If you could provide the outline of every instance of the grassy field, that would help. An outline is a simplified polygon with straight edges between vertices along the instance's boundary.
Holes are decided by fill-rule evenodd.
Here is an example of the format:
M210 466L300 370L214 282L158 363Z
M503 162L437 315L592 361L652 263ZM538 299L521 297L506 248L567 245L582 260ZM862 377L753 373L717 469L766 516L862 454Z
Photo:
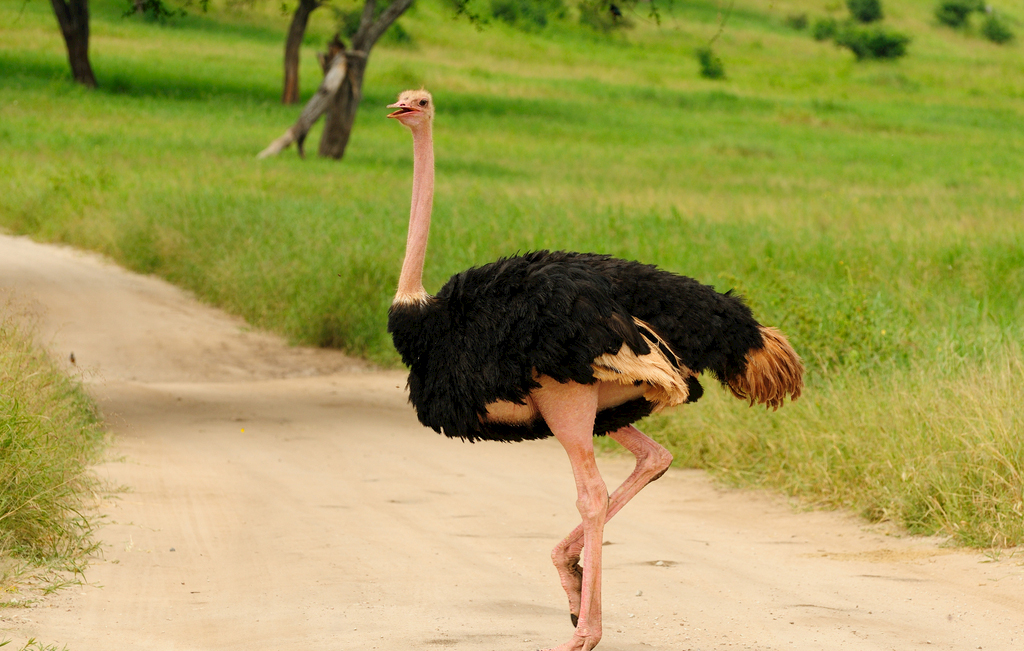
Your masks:
M543 248L594 250L646 261L746 295L761 321L782 327L809 364L806 398L773 415L755 411L714 391L700 405L652 420L646 427L671 445L682 464L712 468L738 482L771 485L826 505L840 505L977 546L1024 544L1024 426L1021 413L1024 321L1024 54L1019 42L1003 46L936 24L932 0L885 1L886 25L912 36L908 57L894 62L855 62L851 54L787 26L788 15L843 16L841 2L739 0L714 48L725 63L726 80L702 80L693 51L713 38L724 2L678 2L657 25L639 15L632 30L606 37L563 23L529 35L498 23L479 28L451 18L440 0L422 0L400 21L412 43L381 45L371 56L360 114L345 161L298 160L292 151L262 162L254 156L296 119L298 110L278 105L286 19L274 3L256 2L250 10L223 6L164 25L120 17L121 3L94 0L91 53L101 89L91 92L72 86L55 20L45 3L0 4L0 227L103 252L134 269L167 277L207 300L299 342L339 347L387 366L398 362L383 325L402 257L411 175L409 134L383 116L399 90L424 85L435 94L438 183L426 285L434 291L455 271L519 251ZM302 53L304 98L320 83L312 53L333 33L329 12L316 12ZM1024 34L1024 11L1008 2L998 7L1014 30Z
M87 466L97 460L105 439L94 405L78 384L67 378L31 340L23 319L14 318L20 312L9 303L0 303L0 607L28 605L29 601L15 586L28 582L45 591L63 584L83 569L86 557L96 548L91 536L93 525L83 506L96 482L87 472Z

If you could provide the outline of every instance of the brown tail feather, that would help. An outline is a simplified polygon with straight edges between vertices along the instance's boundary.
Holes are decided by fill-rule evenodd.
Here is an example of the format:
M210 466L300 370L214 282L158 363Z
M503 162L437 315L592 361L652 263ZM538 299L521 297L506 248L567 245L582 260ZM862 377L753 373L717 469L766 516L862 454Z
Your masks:
M787 394L795 401L800 395L803 385L803 376L804 367L800 358L782 333L775 328L761 326L760 330L764 344L762 348L749 350L746 356L746 372L729 379L728 384L734 395L739 398L749 400L751 405L758 403L776 409L783 404Z

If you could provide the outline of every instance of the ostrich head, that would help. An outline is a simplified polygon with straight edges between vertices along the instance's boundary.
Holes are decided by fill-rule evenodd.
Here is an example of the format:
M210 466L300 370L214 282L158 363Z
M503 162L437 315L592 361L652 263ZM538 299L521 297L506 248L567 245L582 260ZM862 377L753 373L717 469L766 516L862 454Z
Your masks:
M409 90L401 93L397 102L387 107L397 109L387 117L396 119L408 128L413 129L431 124L434 116L434 107L431 95L425 90Z

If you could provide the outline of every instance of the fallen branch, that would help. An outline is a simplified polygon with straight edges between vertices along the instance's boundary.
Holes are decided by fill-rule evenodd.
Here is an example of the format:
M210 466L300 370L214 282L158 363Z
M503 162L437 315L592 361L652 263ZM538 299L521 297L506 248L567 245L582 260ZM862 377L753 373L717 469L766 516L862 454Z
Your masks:
M297 146L300 157L304 158L303 144L307 134L313 125L327 110L331 99L338 91L346 77L348 68L347 59L348 53L340 43L336 41L340 48L334 48L337 52L325 67L325 76L316 93L312 96L303 109L296 123L286 130L284 134L272 142L268 147L258 154L257 158L261 159L278 154L294 142ZM362 52L351 52L357 57ZM321 57L322 66L327 57Z

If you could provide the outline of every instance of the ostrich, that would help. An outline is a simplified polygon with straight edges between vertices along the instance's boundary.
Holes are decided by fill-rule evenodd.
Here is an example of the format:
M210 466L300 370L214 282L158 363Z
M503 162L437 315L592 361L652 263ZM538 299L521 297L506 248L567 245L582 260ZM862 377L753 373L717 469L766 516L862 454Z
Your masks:
M777 409L788 395L795 400L802 390L803 363L780 331L760 325L740 298L652 266L599 254L541 251L506 258L456 274L432 297L423 289L422 278L432 208L434 177L432 126L435 110L431 95L423 89L402 92L389 115L411 130L414 148L412 202L406 252L388 322L395 347L410 370L407 389L420 421L441 434L466 440L524 441L554 436L565 449L573 471L582 523L554 548L551 556L568 599L574 635L553 651L588 651L601 639L601 557L604 524L647 484L664 474L673 459L670 453L631 424L655 411L699 399L704 391L696 376L707 371L740 398ZM595 463L593 437L606 434L636 455L636 468L610 496Z

